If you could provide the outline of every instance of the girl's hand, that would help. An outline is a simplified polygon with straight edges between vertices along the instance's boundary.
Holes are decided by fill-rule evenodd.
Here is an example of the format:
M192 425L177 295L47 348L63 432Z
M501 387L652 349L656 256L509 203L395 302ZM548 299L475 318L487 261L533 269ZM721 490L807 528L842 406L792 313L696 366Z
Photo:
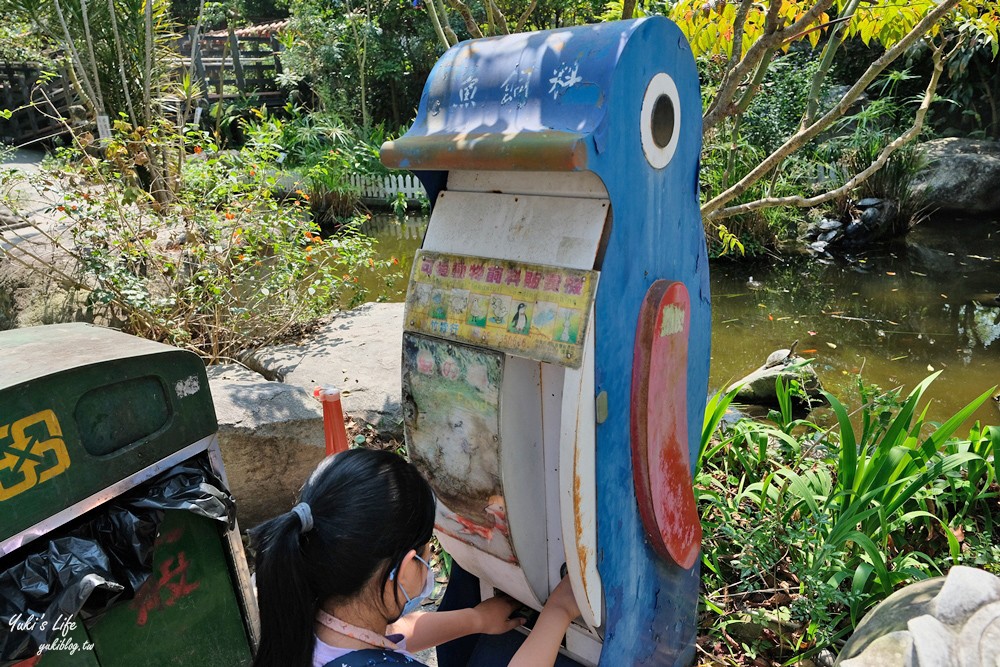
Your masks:
M524 618L509 619L511 614L520 607L520 603L506 595L501 594L485 600L473 608L477 618L478 632L492 635L505 633L524 624Z
M568 623L580 616L580 610L572 591L568 577L564 577L553 591L544 605L544 609L550 609L557 610L565 614Z

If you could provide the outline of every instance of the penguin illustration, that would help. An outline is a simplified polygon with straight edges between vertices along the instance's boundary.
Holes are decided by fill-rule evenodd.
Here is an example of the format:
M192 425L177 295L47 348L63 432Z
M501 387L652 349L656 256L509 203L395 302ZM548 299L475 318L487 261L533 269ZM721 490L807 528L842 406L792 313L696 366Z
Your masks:
M514 317L511 324L511 331L524 334L528 334L529 321L525 311L526 307L526 303L519 303Z

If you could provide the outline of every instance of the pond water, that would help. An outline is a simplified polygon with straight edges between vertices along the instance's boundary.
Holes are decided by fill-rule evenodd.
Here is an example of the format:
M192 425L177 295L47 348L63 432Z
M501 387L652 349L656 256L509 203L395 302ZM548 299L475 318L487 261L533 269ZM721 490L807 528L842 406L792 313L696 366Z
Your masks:
M711 270L713 332L710 389L720 389L761 365L770 353L799 340L797 353L811 359L825 387L851 406L859 404L854 381L859 371L865 380L887 389L904 386L906 393L933 371L943 371L926 395L932 400L928 418L943 421L992 386L1000 384L1000 306L984 303L1000 291L1000 219L963 219L941 216L917 226L904 241L839 259L786 257L754 262L712 261ZM375 216L365 229L379 240L379 255L399 257L403 274L408 277L414 253L419 248L427 223L426 217L410 217L400 223L390 216ZM1000 424L1000 410L989 400L974 416L984 423ZM406 281L397 281L396 289L386 297L391 301L403 301Z

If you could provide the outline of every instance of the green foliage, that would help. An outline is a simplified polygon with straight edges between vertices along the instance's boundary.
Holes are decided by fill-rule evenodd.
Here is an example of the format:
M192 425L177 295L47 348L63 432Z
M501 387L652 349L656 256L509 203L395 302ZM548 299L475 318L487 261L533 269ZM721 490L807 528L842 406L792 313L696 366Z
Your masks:
M709 236L709 251L714 256L722 256L738 249L741 255L757 256L774 246L779 238L789 235L797 226L800 216L799 212L786 209L766 209L728 218L725 227L719 227L716 233ZM747 141L739 132L739 127L727 126L706 136L700 171L700 187L705 196L722 191L743 177L766 157L766 153L759 147ZM750 188L738 201L748 201L766 196L781 196L799 193L807 168L798 160L790 160L783 169L775 173L773 181L759 182Z
M301 108L288 106L283 116L271 114L262 108L252 110L250 121L240 123L247 146L251 147L267 160L269 169L283 172L300 181L298 188L304 191L316 220L325 226L336 224L336 218L352 215L359 206L360 192L354 177L378 178L391 173L379 161L379 148L388 136L380 125L368 130L348 127L338 116L329 112L305 113Z
M88 293L86 305L93 317L134 334L191 349L213 362L237 358L249 350L294 333L317 317L341 307L350 307L366 298L358 276L387 270L387 263L375 260L374 241L359 231L362 218L339 221L337 233L322 238L304 197L280 200L272 164L279 148L264 141L249 142L238 152L219 152L207 135L191 128L184 139L195 154L183 164L184 185L169 206L154 201L136 181L142 171L145 153L129 148L138 143L129 125L117 123L114 140L104 148L108 158L100 161L76 151L65 152L75 160L76 177L94 185L68 192L65 205L52 212L65 218L71 243L52 238L54 246L62 250L50 259L27 263L29 268L54 275ZM163 137L163 141L178 142L179 137ZM3 202L17 212L17 202ZM34 184L44 189L44 178Z
M797 130L806 106L812 78L818 66L818 61L812 53L805 51L797 51L772 59L763 82L742 117L740 133L751 144L766 154L773 152L790 136Z
M435 38L429 22L408 0L386 0L376 1L342 0L331 4L314 0L290 0L291 25L282 37L282 83L291 89L305 84L316 94L321 108L359 125L384 123L392 127L398 127L410 121L418 103L424 82L439 53Z
M704 632L719 639L735 623L751 623L764 628L757 641L746 648L778 660L804 657L822 648L833 648L872 606L906 583L935 575L957 563L987 563L998 552L992 538L998 492L994 454L1000 435L997 428L974 426L966 439L954 438L956 431L990 395L988 391L941 425L927 423L918 406L934 376L928 377L905 398L858 383L863 404L853 417L836 397L826 394L837 423L830 431L791 416L787 387L778 389L787 398L765 423L744 419L720 428L720 418L736 392L710 399L694 481L704 529Z
M110 2L82 2L78 0L0 0L0 12L29 23L36 38L56 45L74 64L77 93L84 98L87 106L114 119L121 114L142 111L145 86L149 86L152 98L158 99L166 84L166 68L170 61L168 44L174 37L166 0L152 0L148 22L144 0L114 0ZM147 55L147 26L151 50Z
M992 8L993 16L991 21L985 7L981 6L976 11L970 12L961 18L955 28L956 37L955 52L946 64L946 75L940 84L938 93L942 103L938 105L933 123L936 130L949 135L959 131L964 135L980 138L1000 139L1000 70L997 66L997 58L1000 53L1000 23L996 18L997 8ZM979 11L983 16L976 16Z
M32 32L28 21L22 18L9 17L6 21L0 25L0 59L12 62L43 62L46 57L46 52L50 50L52 45L44 37Z

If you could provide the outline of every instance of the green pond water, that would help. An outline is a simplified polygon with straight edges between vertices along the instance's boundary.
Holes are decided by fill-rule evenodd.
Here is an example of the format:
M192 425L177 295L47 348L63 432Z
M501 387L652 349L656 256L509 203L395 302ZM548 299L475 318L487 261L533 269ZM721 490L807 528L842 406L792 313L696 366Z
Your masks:
M720 389L761 365L769 354L798 340L798 354L812 359L824 387L854 408L859 404L854 382L859 371L865 380L887 389L902 386L907 392L934 371L943 371L926 396L931 399L929 418L942 421L1000 381L1000 307L985 302L1000 291L1000 219L961 219L941 215L916 227L906 238L888 247L857 252L845 258L785 257L753 262L713 261L710 266L713 318L710 390ZM400 223L390 216L375 216L364 229L379 240L379 256L399 258L403 275L408 277L414 252L419 248L427 225L427 217L410 217ZM973 415L983 423L1000 424L1000 412L995 401L989 401ZM386 297L391 301L403 301L406 280L400 280Z

